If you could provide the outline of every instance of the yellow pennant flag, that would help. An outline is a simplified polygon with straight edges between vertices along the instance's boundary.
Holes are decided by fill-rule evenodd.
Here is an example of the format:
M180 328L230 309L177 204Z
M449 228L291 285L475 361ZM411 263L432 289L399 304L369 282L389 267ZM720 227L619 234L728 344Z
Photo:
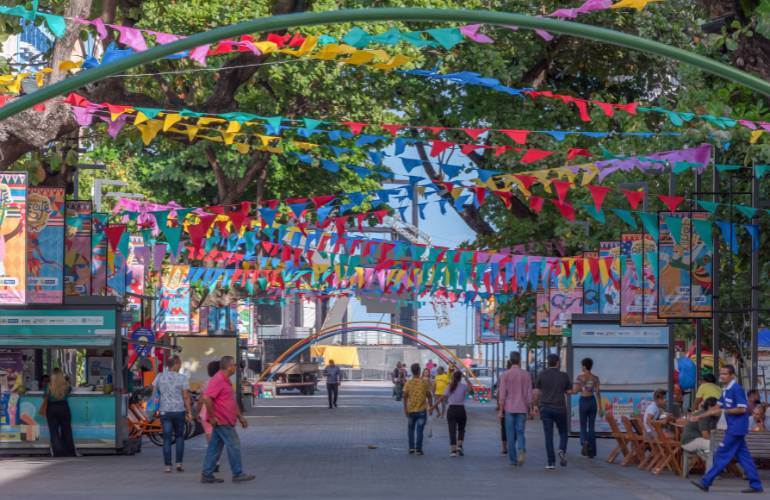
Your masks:
M358 65L366 64L373 61L376 55L369 51L360 50L353 53L349 58L339 60L339 62L347 64Z
M175 113L166 113L163 123L163 131L167 131L175 124L179 122L182 118L179 114Z
M315 59L324 60L332 60L341 55L347 55L355 53L358 50L353 47L348 45L330 44L323 47L311 57Z
M135 117L134 124L135 126L145 122L150 118L140 111L137 111Z
M237 121L230 121L226 130L227 133L236 133L240 131L241 129L241 124Z
M382 63L374 64L373 68L386 71L389 71L402 66L410 62L412 59L404 55L400 54L395 54L387 63Z
M187 133L188 139L191 143L194 140L199 130L199 126L189 125L187 127Z
M661 1L662 0L621 0L611 6L612 9L633 8L638 11L642 11L649 3Z
M53 70L50 68L43 68L35 74L36 83L38 87L42 87L44 84L45 74L51 73Z
M583 172L582 177L581 186L586 186L598 175L599 171L598 167L594 164L583 165Z
M163 127L163 122L159 120L150 120L144 123L140 123L137 127L140 131L143 143L148 146L157 135Z
M755 130L751 132L750 137L750 144L756 144L764 132L764 130Z
M225 122L225 120L220 118L208 117L200 117L197 122L198 127L203 127L210 124L214 123L218 123Z
M308 54L316 47L317 43L317 37L313 36L308 36L304 41L302 45L296 50L290 49L281 49L279 52L299 57L304 56Z
M234 143L235 147L238 152L242 154L248 154L250 150L250 148L249 144L243 143Z
M609 282L610 276L606 263L604 259L599 259L599 265L600 281L602 285L606 285Z

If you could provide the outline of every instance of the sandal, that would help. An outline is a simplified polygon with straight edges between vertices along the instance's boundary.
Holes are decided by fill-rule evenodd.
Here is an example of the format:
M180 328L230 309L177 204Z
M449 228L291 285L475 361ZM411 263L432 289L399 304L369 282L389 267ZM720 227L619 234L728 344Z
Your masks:
M177 464L176 467L177 472L184 472L184 468L183 464Z

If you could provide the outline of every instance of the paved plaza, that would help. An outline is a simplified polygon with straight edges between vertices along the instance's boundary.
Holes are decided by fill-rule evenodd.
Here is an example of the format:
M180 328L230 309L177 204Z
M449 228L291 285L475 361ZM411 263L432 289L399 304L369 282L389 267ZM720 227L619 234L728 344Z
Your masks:
M274 400L262 400L249 413L249 429L242 432L245 472L257 474L256 482L232 485L225 460L221 476L229 480L216 486L199 484L199 473L206 442L202 435L187 442L186 473L163 474L161 449L145 441L142 453L134 456L85 457L74 459L28 458L5 459L0 470L0 498L101 498L116 499L185 498L355 499L468 498L610 498L669 499L742 497L739 492L747 483L733 478L719 480L708 495L698 492L687 480L665 473L657 477L633 467L626 468L580 457L576 438L570 440L568 468L544 471L545 457L540 422L529 422L527 430L528 459L523 467L511 467L499 452L499 426L492 404L471 404L465 457L450 458L445 421L432 421L433 437L426 440L424 457L406 455L406 423L401 406L390 398L390 388L380 384L347 384L342 387L339 409L328 410L324 394L308 397L287 395ZM599 441L600 457L606 457L612 444L608 439ZM770 485L770 471L760 471L766 488Z

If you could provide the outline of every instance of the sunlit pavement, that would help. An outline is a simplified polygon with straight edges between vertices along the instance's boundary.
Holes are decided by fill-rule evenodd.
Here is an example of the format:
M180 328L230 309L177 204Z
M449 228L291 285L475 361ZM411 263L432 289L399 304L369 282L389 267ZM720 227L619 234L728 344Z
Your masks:
M511 467L499 451L499 426L492 404L470 404L464 457L450 458L445 420L432 420L433 438L426 438L424 457L407 455L406 422L401 405L390 398L390 385L349 383L342 386L338 409L329 410L324 392L313 397L286 395L273 400L259 400L248 412L249 428L241 433L245 472L257 475L257 481L233 485L225 458L220 476L227 480L224 484L199 484L200 468L206 444L202 435L187 442L185 473L163 474L161 449L145 441L142 453L132 456L85 457L74 459L24 458L4 459L0 468L0 499L55 498L106 499L277 498L350 499L477 498L574 499L635 498L644 499L725 498L738 497L747 483L733 478L719 480L708 495L698 491L686 480L667 472L657 477L633 467L622 467L603 462L613 444L610 440L599 440L599 457L591 461L580 456L576 439L570 439L568 467L545 471L545 453L540 422L527 422L527 463L522 467ZM760 471L767 490L770 486L770 471Z

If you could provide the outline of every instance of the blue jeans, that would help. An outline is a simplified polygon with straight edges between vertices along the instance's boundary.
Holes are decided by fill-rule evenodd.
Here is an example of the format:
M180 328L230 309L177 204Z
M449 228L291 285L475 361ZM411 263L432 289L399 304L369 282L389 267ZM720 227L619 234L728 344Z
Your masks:
M527 417L527 413L513 413L505 412L505 424L507 447L509 461L512 465L518 463L518 452L526 452L525 427Z
M591 396L589 397L580 397L579 404L580 432L580 437L581 445L587 444L587 456L592 457L596 457L596 447L595 424L597 413L597 404L596 397Z
M239 437L234 427L225 425L216 425L213 429L204 460L202 474L206 477L212 476L215 467L220 457L223 447L226 447L229 462L233 477L241 475L242 473L241 449Z
M163 453L164 463L167 467L172 465L172 439L174 434L176 437L176 464L183 464L185 439L185 411L180 412L163 412L160 417L162 426L163 438Z
M423 440L423 433L427 420L427 414L425 410L418 412L413 412L408 414L408 431L409 449L422 450Z
M560 438L559 443L559 450L566 452L568 439L567 413L566 410L556 410L544 407L540 409L541 420L543 424L545 437L548 465L555 465L555 457L553 441L553 427L555 423L557 426Z

